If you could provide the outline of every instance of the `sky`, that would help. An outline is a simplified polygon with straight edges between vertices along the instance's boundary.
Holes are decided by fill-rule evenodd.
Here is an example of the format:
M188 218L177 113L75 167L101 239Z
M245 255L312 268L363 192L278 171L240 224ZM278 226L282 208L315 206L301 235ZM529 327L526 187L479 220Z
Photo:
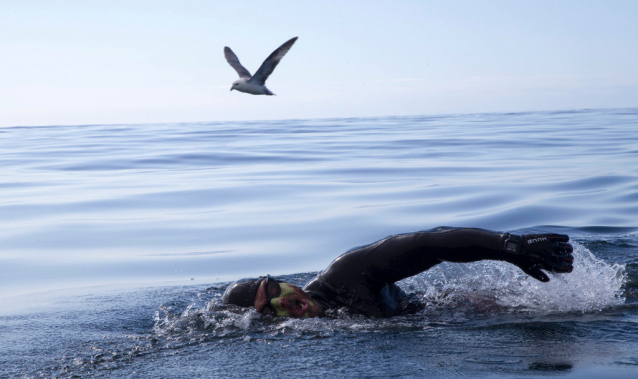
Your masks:
M0 0L0 126L153 123L360 117L638 107L638 1L452 1L231 1L174 1L152 0L64 1ZM238 74L226 63L222 48L229 45L252 74L273 50L294 36L300 37L265 84L278 96L255 96L228 90Z

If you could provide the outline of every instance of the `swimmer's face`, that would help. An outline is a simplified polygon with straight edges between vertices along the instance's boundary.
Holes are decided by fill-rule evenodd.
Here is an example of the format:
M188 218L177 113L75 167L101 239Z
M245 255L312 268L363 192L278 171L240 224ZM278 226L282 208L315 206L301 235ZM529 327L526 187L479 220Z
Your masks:
M265 278L261 283L256 296L254 304L257 311L266 314L288 317L317 317L323 315L323 308L299 287L283 282L280 283L272 278Z

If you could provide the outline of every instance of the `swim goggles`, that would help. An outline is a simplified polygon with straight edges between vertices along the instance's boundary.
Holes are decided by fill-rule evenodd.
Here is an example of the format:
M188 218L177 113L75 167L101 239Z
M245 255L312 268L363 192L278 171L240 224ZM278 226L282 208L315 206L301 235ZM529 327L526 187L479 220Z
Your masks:
M256 308L257 312L276 316L277 312L271 304L271 300L281 295L281 287L278 281L271 276L267 275L265 279L262 281L264 284L266 297L266 301L257 310Z

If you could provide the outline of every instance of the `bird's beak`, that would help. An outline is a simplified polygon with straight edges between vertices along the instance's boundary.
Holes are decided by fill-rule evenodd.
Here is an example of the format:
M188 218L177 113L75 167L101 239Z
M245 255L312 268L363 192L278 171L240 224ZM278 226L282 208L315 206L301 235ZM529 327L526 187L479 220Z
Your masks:
M233 87L231 87L230 91L234 90L233 89Z

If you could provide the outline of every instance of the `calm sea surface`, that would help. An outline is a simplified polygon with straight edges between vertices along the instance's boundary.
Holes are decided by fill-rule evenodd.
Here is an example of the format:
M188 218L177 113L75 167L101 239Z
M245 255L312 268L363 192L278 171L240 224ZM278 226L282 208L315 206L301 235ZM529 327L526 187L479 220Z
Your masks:
M0 377L273 377L277 376L356 377L590 377L638 378L638 109L344 119L169 124L0 127ZM542 285L501 261L462 265L444 264L400 284L408 291L416 292L429 306L420 314L383 320L347 316L312 320L277 319L223 305L220 298L228 282L244 277L270 274L301 285L346 250L394 234L442 226L468 226L515 232L561 232L572 236L576 259L574 272Z

